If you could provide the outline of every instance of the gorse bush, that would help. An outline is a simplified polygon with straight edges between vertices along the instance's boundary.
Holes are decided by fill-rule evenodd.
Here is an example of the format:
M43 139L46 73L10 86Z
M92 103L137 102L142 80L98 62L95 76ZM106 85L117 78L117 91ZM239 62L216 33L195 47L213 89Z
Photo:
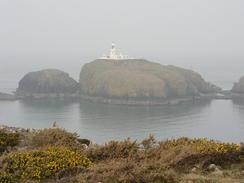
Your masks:
M122 141L112 141L100 147L96 147L96 146L89 149L86 153L87 156L91 159L95 161L108 159L121 158L125 158L137 154L139 150L139 145L136 141L132 141L129 139Z
M124 158L136 158L143 159L150 158L151 160L156 158L165 160L166 158L165 154L161 152L169 151L168 153L174 156L178 154L180 157L181 151L189 151L188 155L189 154L196 154L227 153L231 153L240 152L240 145L232 143L223 143L212 140L209 140L204 138L198 139L194 139L182 138L169 140L157 142L152 135L148 138L139 143L135 141L132 141L129 139L122 141L112 141L101 146L94 146L88 149L85 153L91 160L97 161L109 159ZM182 154L184 157L184 152Z
M212 163L220 166L225 165L221 160L226 161L228 165L239 162L238 158L233 158L233 156L240 154L240 145L238 144L222 143L217 141L204 139L192 139L184 138L168 140L159 142L155 140L153 136L151 136L141 142L132 141L128 139L123 141L112 141L103 145L90 147L86 152L87 157L95 161L95 166L91 167L88 172L82 173L73 181L91 183L95 182L116 183L168 183L180 182L181 173L186 173L196 166L203 170Z
M9 133L3 130L0 130L0 147L6 147L10 146L13 147L19 144L20 135L17 133Z
M223 143L217 142L213 140L201 139L200 138L197 142L197 151L201 153L226 153L239 152L240 150L240 144L228 143Z
M36 134L33 137L32 141L34 146L38 147L49 146L64 146L72 148L78 149L82 148L81 143L78 138L79 137L78 135L74 133L70 133L62 129L58 128L51 128L49 129L45 129L40 131Z
M0 173L0 183L13 183L18 181L18 180L13 178L13 176L5 172L1 172L3 173Z
M41 180L45 178L50 178L55 176L59 172L68 169L76 167L82 167L86 168L92 165L90 160L79 153L66 147L49 147L51 148L40 150L35 150L24 152L17 152L11 153L3 160L4 166L4 170L1 176L2 179L10 177L10 176L19 180L24 180L28 179L35 180Z
M10 150L17 150L1 156L0 160L1 164L0 171L0 183L33 182L52 182L69 183L73 182L86 183L102 182L107 183L173 183L180 182L184 176L191 171L193 167L197 167L197 171L206 173L210 164L214 164L223 168L228 167L244 161L243 152L239 144L223 143L216 141L203 138L199 139L193 139L183 138L161 141L156 141L154 137L150 136L146 139L140 142L128 139L123 141L111 141L103 145L92 145L87 148L83 148L83 144L89 145L90 141L86 139L80 139L77 135L58 128L46 129L36 132L18 135L13 133L0 132L0 140L2 147L13 146L19 145L15 148ZM24 144L25 137L29 138ZM21 139L21 144L17 144Z
M164 149L170 149L177 146L192 146L193 150L196 149L194 150L198 153L224 153L239 152L240 150L240 144L228 143L223 143L212 140L209 140L205 138L196 139L180 138L178 139L169 140L161 142L160 141L160 146Z

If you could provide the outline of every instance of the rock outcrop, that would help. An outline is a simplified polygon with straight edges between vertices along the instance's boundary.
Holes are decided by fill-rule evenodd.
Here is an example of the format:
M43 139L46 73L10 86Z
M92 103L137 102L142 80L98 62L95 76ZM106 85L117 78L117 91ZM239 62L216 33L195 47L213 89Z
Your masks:
M237 93L244 94L244 76L240 78L239 81L240 82L234 83L234 85L231 91L234 93Z
M20 80L18 88L15 94L19 97L26 98L26 97L35 98L51 98L68 97L72 97L76 96L78 87L78 83L73 79L66 73L62 71L54 69L45 69L47 70L43 70L35 72L31 72L27 74Z
M5 93L1 93L0 91L0 100L16 100L16 96L14 95L9 94Z
M163 101L171 99L200 96L201 94L207 95L216 92L218 88L208 83L196 72L173 66L165 66L145 60L140 60L136 59L130 60L102 60L100 59L84 65L80 74L80 79L79 83L80 87L80 93L82 97L90 99L93 98L100 98L105 102L109 102L113 99L123 101L129 101L133 100L140 101Z

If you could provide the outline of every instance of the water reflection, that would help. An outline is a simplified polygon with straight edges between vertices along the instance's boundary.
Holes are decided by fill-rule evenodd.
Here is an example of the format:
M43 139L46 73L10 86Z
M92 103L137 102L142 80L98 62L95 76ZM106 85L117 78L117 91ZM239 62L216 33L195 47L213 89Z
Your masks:
M0 109L4 107L4 115L0 117L0 121L4 117L4 121L8 121L11 125L16 126L20 126L32 128L44 128L51 127L54 121L59 121L60 125L65 127L67 123L76 125L75 122L79 121L78 116L79 107L79 103L77 103L70 101L47 100L37 101L39 100L21 100L14 103L9 103L2 106L0 102Z
M99 141L105 141L105 139L123 139L127 137L131 137L135 139L141 139L146 137L150 134L154 134L158 137L169 137L178 136L180 131L182 131L180 126L181 126L188 131L197 126L200 118L204 114L203 109L212 103L209 101L197 101L199 102L178 105L170 106L153 106L148 107L144 106L125 106L117 105L97 104L86 102L80 103L80 114L81 124L80 128L82 133L90 132L86 135L92 139L96 136Z
M86 101L78 102L70 101L45 100L47 101L30 101L0 102L0 123L15 126L39 128L51 127L53 122L57 121L59 125L73 132L77 132L82 137L91 139L97 143L101 143L115 139L124 139L128 137L141 140L151 134L160 139L184 136L193 137L207 137L217 139L224 141L239 142L244 138L244 101L219 100L207 101L199 101L192 103L168 106L128 106L100 104L91 103Z
M237 98L239 99L235 98L237 99L233 99L233 103L235 106L236 107L242 109L244 109L244 98Z
M240 117L242 119L240 122L241 127L244 129L244 99L233 99L233 107L235 111ZM244 137L242 140L244 141Z

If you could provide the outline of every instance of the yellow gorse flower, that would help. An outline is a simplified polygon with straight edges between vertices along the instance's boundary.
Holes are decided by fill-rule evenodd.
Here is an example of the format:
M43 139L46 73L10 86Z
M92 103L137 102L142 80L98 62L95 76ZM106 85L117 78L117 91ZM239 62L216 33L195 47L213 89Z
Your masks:
M181 139L177 139L169 140L163 143L163 147L167 149L178 146L187 146L189 145L195 148L197 153L220 153L235 152L239 152L241 148L240 145L241 144L227 143L223 143L212 140L209 140L205 138L196 139L180 138Z
M5 161L7 162L7 169L9 172L17 172L14 176L22 179L31 179L40 181L41 179L48 178L54 176L61 170L78 167L83 167L87 168L92 164L90 160L79 153L67 147L52 147L45 150L35 150L24 152L17 152L9 154Z

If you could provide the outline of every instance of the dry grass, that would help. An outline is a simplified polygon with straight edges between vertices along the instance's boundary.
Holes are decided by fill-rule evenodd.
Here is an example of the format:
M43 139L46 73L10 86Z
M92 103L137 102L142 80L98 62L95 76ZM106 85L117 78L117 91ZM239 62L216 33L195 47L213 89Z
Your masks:
M64 146L77 149L82 149L82 144L77 134L68 132L63 129L57 128L52 128L48 129L44 129L35 134L34 135L32 139L32 145L35 147L54 146Z
M59 176L55 179L45 180L45 182L52 182L69 183L73 182L82 183L95 183L99 182L106 183L162 183L189 182L209 183L212 182L242 182L244 179L244 153L238 144L234 144L222 143L205 139L194 139L182 138L174 140L156 141L152 135L141 142L133 141L129 139L122 141L112 141L102 145L91 145L86 149L82 148L79 138L75 134L69 133L60 129L45 129L34 135L32 142L28 147L34 149L46 148L46 146L52 146L59 147L64 146L68 148L78 150L82 157L86 157L91 160L93 165L85 170L75 166L68 170L56 172ZM208 169L210 164L214 164L219 167L220 172L213 172ZM195 168L194 172L191 171Z
M243 163L243 155L240 149L232 147L240 147L235 144L225 144L204 139L195 139L181 138L176 140L172 140L157 142L151 135L149 138L144 140L140 143L128 139L120 142L114 141L108 143L102 146L95 146L90 148L84 152L90 159L94 161L95 165L79 175L70 180L72 182L89 182L128 183L139 183L176 182L197 182L202 183L217 182L221 181L226 183L230 180L234 180L237 182L241 182L243 175L239 172L243 171L241 167L235 168L234 171L239 173L228 172L225 170L231 170L233 165L239 165ZM222 171L227 172L220 176L213 175L207 170L208 166L213 163L222 167ZM210 148L206 148L206 151L199 151L199 147L202 143L205 147L207 143ZM191 169L197 166L197 174L191 174ZM219 152L219 148L212 148L221 146L226 147ZM63 182L67 182L66 178Z

